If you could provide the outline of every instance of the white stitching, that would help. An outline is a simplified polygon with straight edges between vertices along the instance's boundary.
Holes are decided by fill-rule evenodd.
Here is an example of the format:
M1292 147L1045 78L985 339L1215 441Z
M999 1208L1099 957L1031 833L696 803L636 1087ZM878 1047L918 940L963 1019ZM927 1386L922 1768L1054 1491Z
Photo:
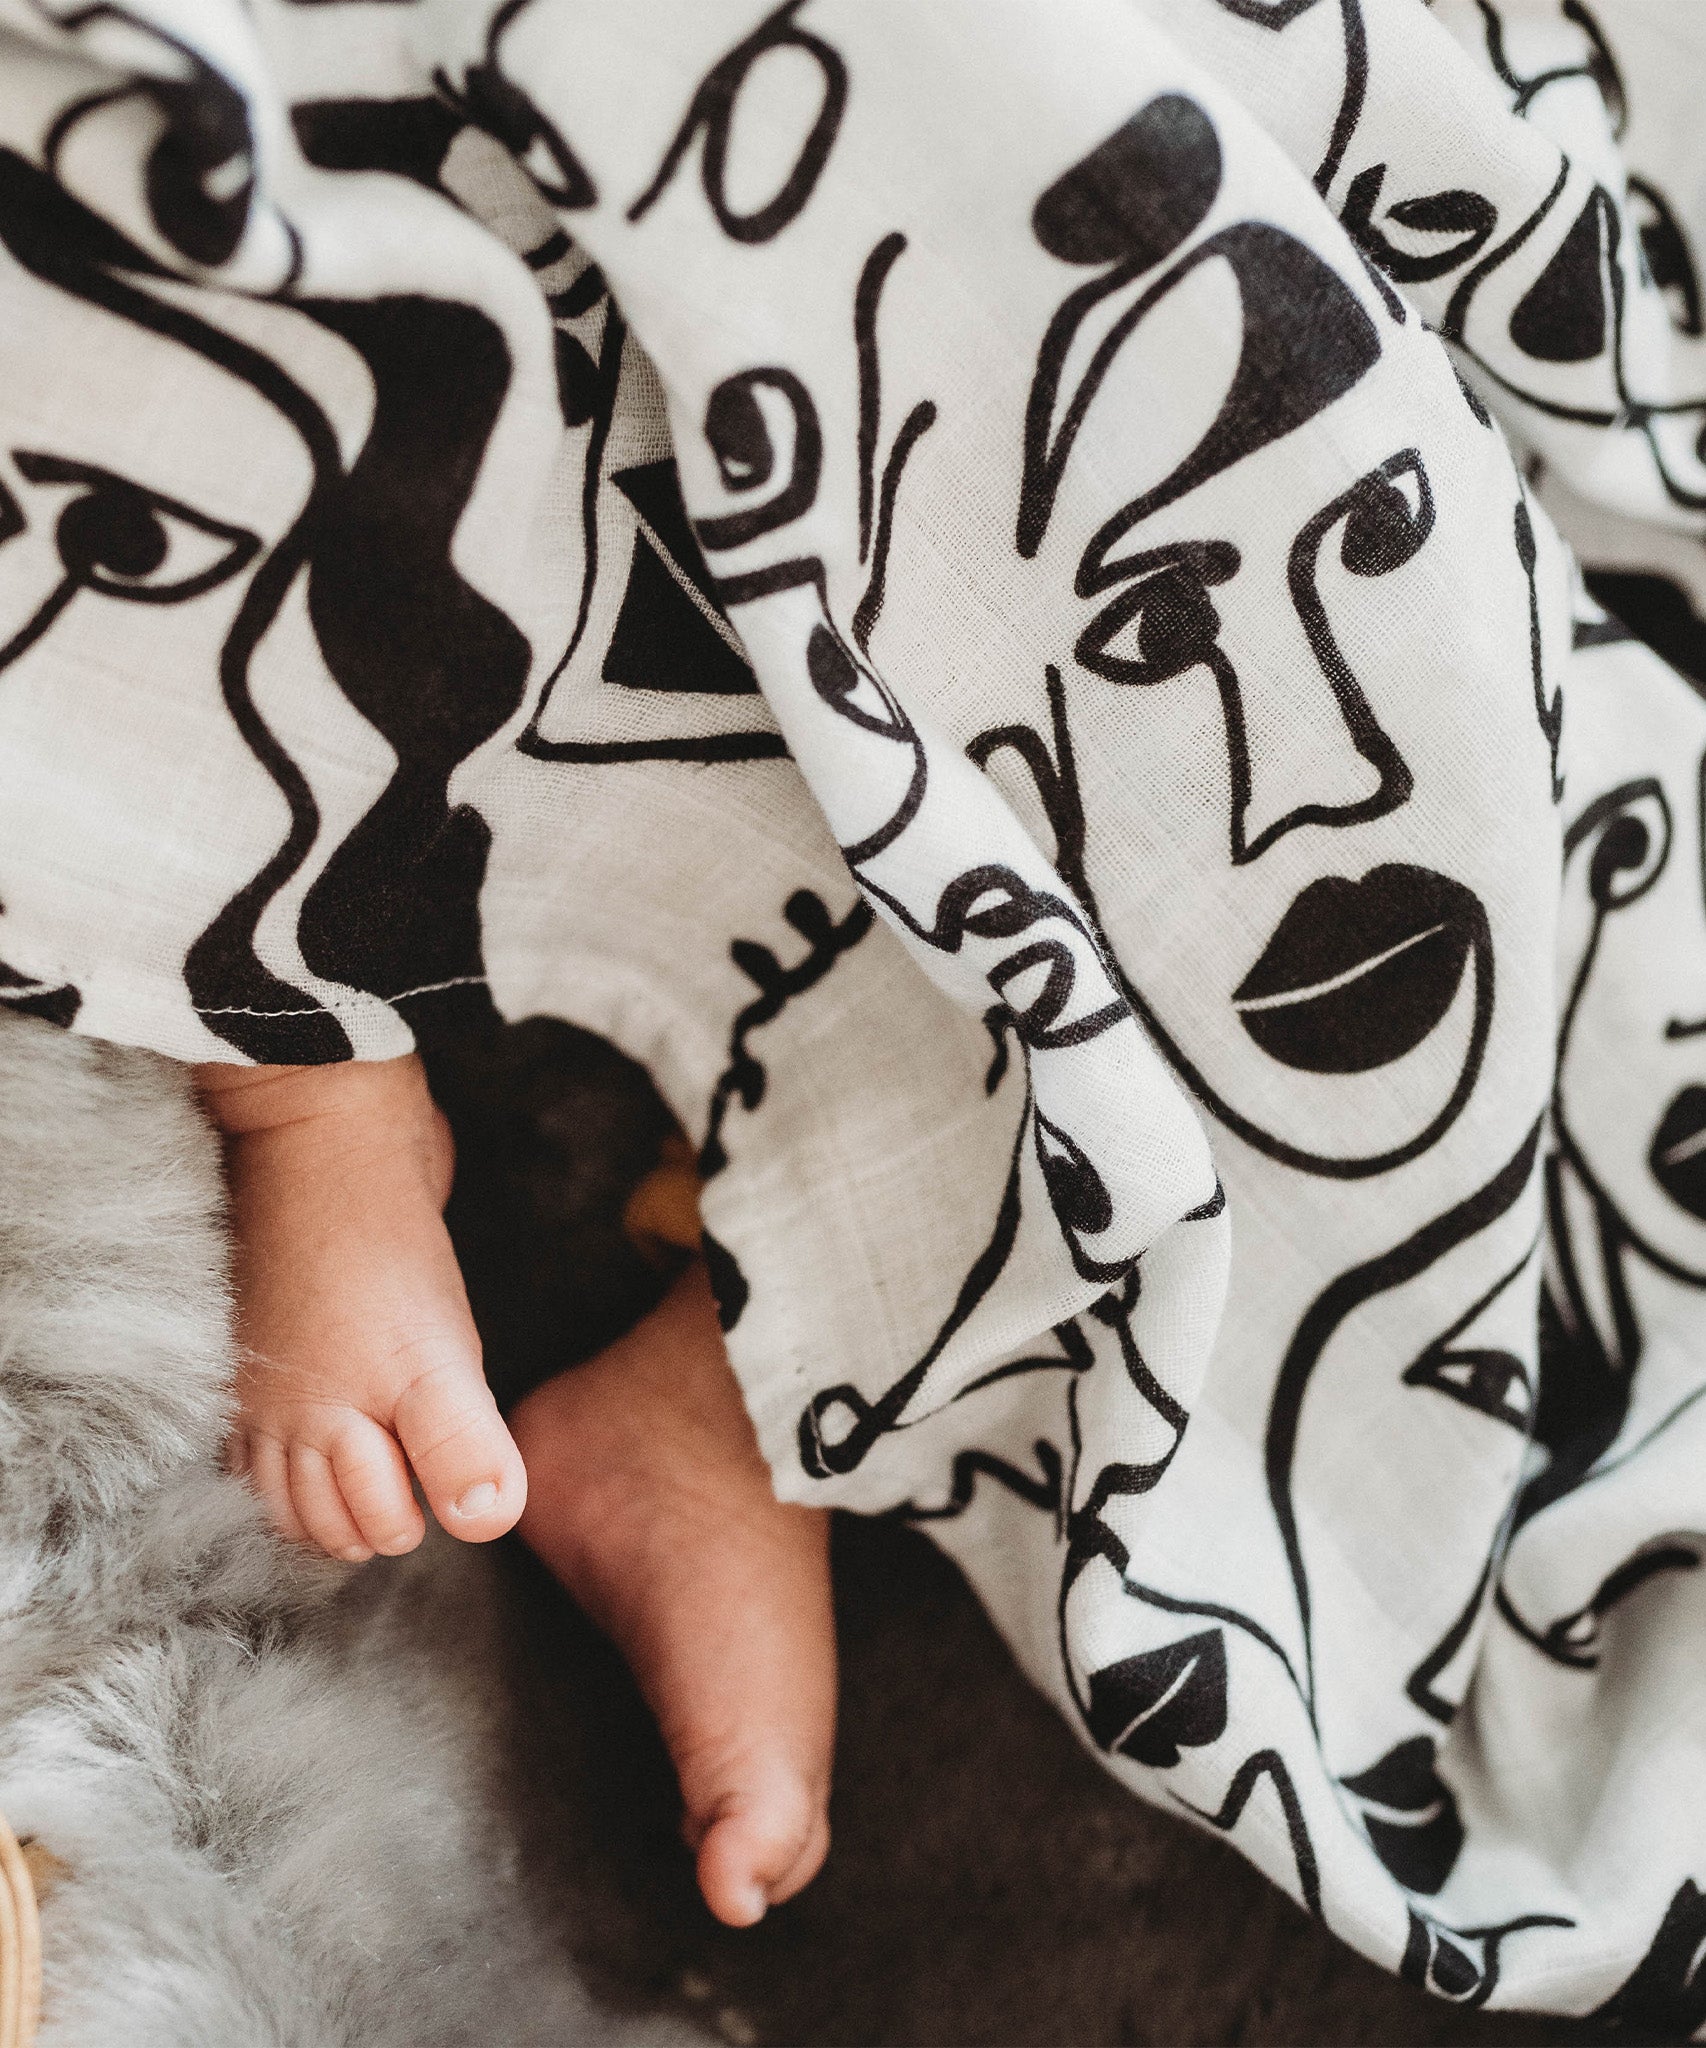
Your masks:
M266 1010L236 1006L213 1008L195 1006L197 1015L203 1017L236 1015L267 1019L312 1016L330 1013L319 1007L282 1010ZM486 984L488 978L483 975L467 975L409 989L377 999L392 1004L421 995L439 992L458 986Z

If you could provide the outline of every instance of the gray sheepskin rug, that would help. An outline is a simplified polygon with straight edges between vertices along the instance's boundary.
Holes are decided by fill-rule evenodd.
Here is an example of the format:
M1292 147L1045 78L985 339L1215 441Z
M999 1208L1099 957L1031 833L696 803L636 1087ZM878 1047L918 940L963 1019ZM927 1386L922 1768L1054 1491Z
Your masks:
M490 1557L438 1541L403 1563L352 1570L298 1556L269 1535L245 1486L219 1472L231 1353L218 1153L178 1071L149 1056L82 1042L29 1020L0 1015L0 1811L63 1867L43 1906L46 1996L40 2048L521 2048L537 2043L671 2048L699 2038L674 2018L603 2013L576 1976L553 1901L529 1897L505 1805L501 1687Z

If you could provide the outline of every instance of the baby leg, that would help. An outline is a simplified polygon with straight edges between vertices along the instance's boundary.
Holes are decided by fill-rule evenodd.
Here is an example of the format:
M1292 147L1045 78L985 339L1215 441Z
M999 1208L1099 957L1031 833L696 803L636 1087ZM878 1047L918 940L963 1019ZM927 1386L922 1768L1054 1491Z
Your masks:
M834 1737L836 1666L824 1512L778 1502L727 1359L703 1267L695 1262L651 1315L595 1359L558 1375L528 1397L512 1417L531 1483L519 1532L621 1648L656 1715L680 1777L687 1837L707 1904L728 1925L749 1925L810 1881L828 1845L827 1799Z
M525 1470L484 1379L479 1341L442 1216L454 1162L448 1127L430 1099L420 1062L413 1058L301 1068L213 1066L196 1070L203 1099L225 1137L232 1206L240 1363L231 1461L248 1472L282 1532L352 1560L414 1548L425 1528L408 1480L411 1468L440 1522L464 1540L489 1541L514 1525L526 1496Z

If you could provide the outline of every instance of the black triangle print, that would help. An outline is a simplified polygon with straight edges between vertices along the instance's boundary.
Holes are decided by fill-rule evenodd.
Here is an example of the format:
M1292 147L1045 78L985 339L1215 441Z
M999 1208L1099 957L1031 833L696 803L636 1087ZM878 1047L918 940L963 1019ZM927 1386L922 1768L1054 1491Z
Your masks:
M1597 187L1561 244L1512 312L1509 323L1510 338L1532 359L1558 363L1577 363L1595 359L1606 346L1607 325L1601 271L1604 240L1602 233L1602 196Z
M709 574L682 500L676 463L671 457L612 473L612 478L683 575L719 610Z
M627 586L602 670L604 680L635 689L722 695L757 695L757 684L750 669L688 595L643 533L637 533Z

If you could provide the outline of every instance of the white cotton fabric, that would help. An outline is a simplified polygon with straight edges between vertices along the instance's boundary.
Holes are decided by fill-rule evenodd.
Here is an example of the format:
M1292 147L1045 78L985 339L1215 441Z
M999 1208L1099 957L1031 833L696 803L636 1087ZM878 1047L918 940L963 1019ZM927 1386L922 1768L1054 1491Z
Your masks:
M423 0L387 6L151 0L97 13L5 0L0 168L0 996L80 1030L190 1059L385 1057L460 1019L550 1013L605 1033L647 1064L702 1150L708 1246L737 1371L784 1497L917 1518L960 1561L1033 1677L1131 1789L1212 1825L1348 1941L1441 1995L1692 2033L1706 2018L1693 1960L1706 1931L1706 1421L1706 916L1702 856L1706 359L1698 270L1706 34L1683 0L1050 0L725 0Z

